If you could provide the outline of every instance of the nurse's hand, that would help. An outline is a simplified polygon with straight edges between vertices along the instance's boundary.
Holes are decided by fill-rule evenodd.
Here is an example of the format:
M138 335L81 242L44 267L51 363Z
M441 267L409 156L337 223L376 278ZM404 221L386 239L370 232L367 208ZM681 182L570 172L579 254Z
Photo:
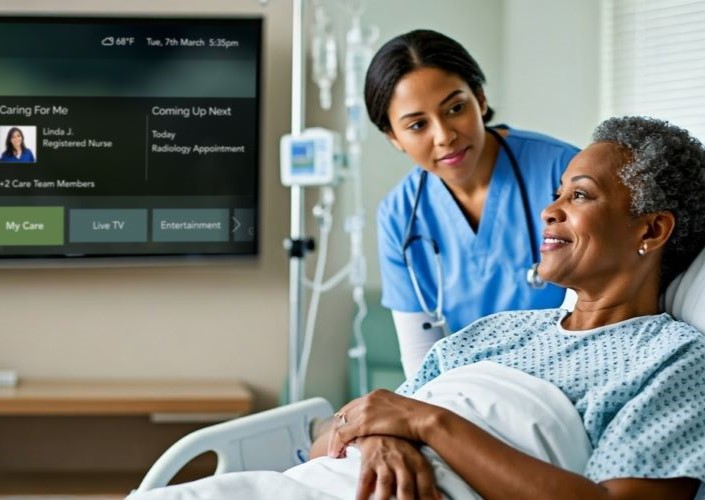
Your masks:
M440 499L441 497L437 489L432 467L416 446L406 440L387 436L369 436L358 439L355 444L361 453L361 466L356 496L356 500L368 500L372 494L375 500L387 500L394 496L399 500L432 499Z
M328 455L332 457L339 457L344 456L344 450L347 444L359 437L373 435L383 435L399 437L412 441L423 441L421 437L424 430L430 428L441 410L440 408L417 400L398 395L392 392L380 389L374 391L343 406L335 415L335 419L329 436Z

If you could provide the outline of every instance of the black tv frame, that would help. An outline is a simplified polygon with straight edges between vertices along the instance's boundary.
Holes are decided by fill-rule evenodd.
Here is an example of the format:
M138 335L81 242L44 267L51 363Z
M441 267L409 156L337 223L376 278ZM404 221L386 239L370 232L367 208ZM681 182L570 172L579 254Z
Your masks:
M92 60L100 79L124 78L129 85L106 92L99 87L86 96L85 84L60 81L58 85L36 84L24 95L0 83L0 126L33 127L38 148L34 164L0 162L0 219L0 266L12 263L39 264L88 263L93 264L153 262L160 260L193 262L203 257L258 256L259 250L261 131L263 19L256 16L77 16L64 14L48 16L0 15L0 26L46 28L45 36L13 40L13 45L3 44L0 32L0 61L33 56L43 63L27 73L47 71L52 82L81 73L81 57ZM170 183L168 189L146 185L130 187L111 185L116 174L91 179L91 172L79 176L71 156L99 158L101 153L118 151L121 139L133 149L120 161L150 163L149 181ZM123 76L131 72L111 70L100 58L101 51L114 49L107 61L122 67L151 72L162 61L216 75L205 82L179 82L156 96ZM95 111L105 105L125 135L130 137L134 117L147 108L143 154L136 160L139 143L119 135L111 141L110 121ZM190 146L167 136L199 135L208 131L211 142L196 140L204 152L197 155L212 161L187 162L177 156L189 157L176 147ZM60 224L34 242L31 224L21 236L9 234L16 226L7 224L9 220L20 223L25 218L32 224ZM235 180L225 158L247 153L250 173ZM176 183L174 173L194 166L216 172L210 183L194 182L183 172ZM231 59L227 51L243 50L243 44L250 52L234 63L255 72L247 77L227 66ZM67 49L83 51L73 64L74 74L59 65ZM248 139L231 144L221 133L230 126ZM228 192L228 185L248 185L248 194ZM93 161L92 166L115 164L114 157ZM95 141L93 145L66 145L61 141ZM149 50L163 51L163 57L155 59ZM242 40L235 38L237 29L247 31ZM236 120L246 110L251 113L246 121ZM81 120L76 128L70 126L70 119ZM109 45L99 44L110 36L113 42ZM61 92L47 92L47 88L59 88ZM0 149L4 150L5 137L1 137ZM207 114L196 120L196 111Z

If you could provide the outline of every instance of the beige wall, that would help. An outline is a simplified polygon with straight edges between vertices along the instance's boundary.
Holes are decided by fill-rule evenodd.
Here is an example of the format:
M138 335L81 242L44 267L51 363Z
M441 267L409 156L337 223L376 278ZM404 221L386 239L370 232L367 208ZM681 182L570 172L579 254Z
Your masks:
M502 86L503 104L500 118L516 126L543 131L582 147L589 143L592 131L603 117L599 117L600 37L600 2L596 0L504 0L505 4L502 68Z

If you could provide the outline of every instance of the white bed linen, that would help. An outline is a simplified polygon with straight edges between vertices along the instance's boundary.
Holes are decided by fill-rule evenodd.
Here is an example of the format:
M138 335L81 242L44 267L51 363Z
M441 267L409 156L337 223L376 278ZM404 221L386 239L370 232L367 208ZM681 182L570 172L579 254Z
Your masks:
M579 415L565 395L553 385L514 369L485 361L448 371L423 387L413 396L417 399L444 407L460 415L513 446L531 455L572 471L581 472L591 452L591 448ZM350 448L346 459L319 458L292 468L283 473L258 471L222 474L183 485L171 486L129 496L129 500L263 499L306 500L354 499L360 460L356 449ZM430 448L424 447L424 453L431 460L439 487L446 498L455 500L479 498Z

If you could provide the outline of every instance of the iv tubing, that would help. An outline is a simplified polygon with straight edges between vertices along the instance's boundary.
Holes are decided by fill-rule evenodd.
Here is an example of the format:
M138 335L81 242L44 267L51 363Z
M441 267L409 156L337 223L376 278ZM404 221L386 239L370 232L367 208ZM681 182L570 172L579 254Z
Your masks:
M320 215L321 223L319 252L316 261L316 267L313 282L312 293L309 302L308 314L306 320L306 326L299 370L298 375L299 398L303 398L304 392L306 375L310 358L319 303L321 295L323 292L321 285L323 281L328 251L330 233L332 225L332 206L334 202L334 193L333 188L328 186L323 189L323 201L320 206Z
M304 278L304 285L311 289L318 289L322 292L326 292L329 291L339 284L344 279L349 276L352 266L349 262L343 267L338 272L323 283L319 285L315 284L314 282Z
M357 286L353 292L353 297L358 307L358 311L353 320L353 330L356 346L348 350L349 357L356 359L359 365L358 378L358 389L361 396L369 392L366 356L366 347L364 339L362 335L362 322L367 314L367 307L364 295L364 290L362 286Z
M362 246L362 234L364 226L364 214L361 181L361 147L359 141L353 141L348 144L348 157L353 188L354 214L350 219L351 261L350 277L353 288L353 298L358 308L357 312L353 320L353 335L356 345L348 350L348 356L357 362L359 379L358 388L360 395L366 394L369 390L366 356L367 354L365 341L362 332L362 322L367 314L367 307L364 294L364 285L366 281L366 262Z

